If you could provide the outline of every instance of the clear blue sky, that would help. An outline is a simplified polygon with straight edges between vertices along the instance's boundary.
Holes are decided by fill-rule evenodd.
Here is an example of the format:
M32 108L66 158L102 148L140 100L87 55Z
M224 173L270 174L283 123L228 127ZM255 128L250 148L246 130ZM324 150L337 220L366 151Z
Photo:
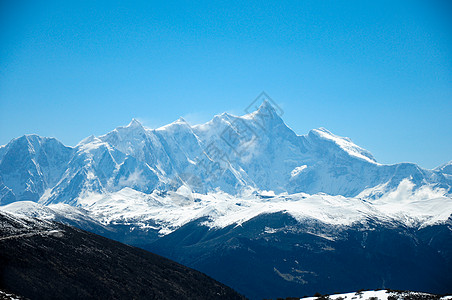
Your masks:
M149 127L157 127L171 122L182 116L193 124L203 122L224 111L240 114L263 89L284 109L284 121L299 134L306 134L311 128L324 127L336 134L349 137L356 143L372 152L380 163L415 162L426 168L432 168L452 159L452 2L431 0L383 1L172 1L26 1L0 1L0 144L6 144L10 139L28 133L56 137L69 146L92 134L101 135L136 117Z

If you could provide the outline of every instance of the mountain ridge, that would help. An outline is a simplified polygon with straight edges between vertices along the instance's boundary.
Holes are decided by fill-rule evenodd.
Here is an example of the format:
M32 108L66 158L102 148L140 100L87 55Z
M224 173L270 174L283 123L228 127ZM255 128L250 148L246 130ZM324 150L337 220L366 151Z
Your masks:
M65 225L58 223L0 211L0 289L4 289L32 299L196 299L246 299L230 288L199 272L152 253Z
M204 193L217 189L235 195L245 188L293 193L304 192L311 194L322 192L333 195L357 196L367 189L387 184L386 192L397 187L404 178L412 178L417 188L426 184L432 184L445 189L450 194L452 183L448 163L432 170L423 169L413 163L379 164L370 152L354 144L350 139L337 136L324 128L314 129L303 135L298 135L286 125L269 102L264 102L256 111L240 117L224 113L203 124L192 126L182 119L156 129L146 128L135 118L127 126L120 126L99 137L91 136L82 140L75 147L67 147L56 139L27 135L15 139L0 148L0 205L20 200L48 203L66 202L71 203L84 192L90 191L102 193L111 192L127 186L142 192L150 193L154 190L172 190L187 184L193 191ZM369 195L369 199L380 197L382 193Z

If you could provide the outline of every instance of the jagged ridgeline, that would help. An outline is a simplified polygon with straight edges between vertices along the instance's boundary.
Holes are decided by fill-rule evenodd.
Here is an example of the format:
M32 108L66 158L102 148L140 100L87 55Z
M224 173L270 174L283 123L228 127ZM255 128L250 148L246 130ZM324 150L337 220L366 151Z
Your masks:
M201 271L252 299L298 296L383 288L423 291L438 294L451 293L452 271L452 200L451 196L452 176L451 162L432 170L423 169L413 163L379 164L369 152L354 144L350 139L337 136L323 128L311 130L307 135L298 135L287 126L268 102L264 102L255 112L239 117L223 113L204 124L192 126L182 119L157 129L146 129L136 120L103 136L87 138L74 147L66 147L55 139L28 135L13 140L0 148L0 202L3 211L61 222L154 252Z
M322 192L330 195L355 196L362 194L368 198L374 198L398 186L403 179L409 178L417 188L427 184L450 191L452 179L450 163L433 170L425 170L414 164L408 163L385 165L377 163L369 152L352 143L350 139L337 136L323 128L312 130L306 135L298 135L287 126L267 101L258 110L241 118L224 113L201 125L191 126L181 118L175 122L157 129L146 129L135 119L127 126L118 128L103 136L86 138L74 147L67 147L54 138L46 138L33 135L26 135L13 140L7 145L0 147L0 204L24 200L45 203L76 203L77 198L89 192L100 193L114 192L127 187L148 194L154 191L176 190L183 185L188 185L194 191L204 193L218 189L234 195L248 188L273 191L277 193L286 192L290 194L301 192L312 194Z

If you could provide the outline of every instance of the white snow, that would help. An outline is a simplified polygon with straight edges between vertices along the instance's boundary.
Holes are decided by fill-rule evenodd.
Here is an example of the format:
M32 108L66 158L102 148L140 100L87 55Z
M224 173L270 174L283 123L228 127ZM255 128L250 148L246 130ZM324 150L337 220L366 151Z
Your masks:
M327 224L341 226L351 226L357 222L364 223L370 218L384 222L401 222L407 226L418 227L444 222L452 214L452 198L441 195L441 191L435 190L419 190L413 193L410 181L403 181L398 188L386 196L371 202L358 198L317 194L311 195L303 193L289 194L285 193L276 194L272 191L266 191L260 192L250 189L238 196L229 194L219 191L202 194L193 192L188 186L181 186L177 191L161 194L157 191L151 194L146 194L130 188L125 188L117 192L107 193L86 193L77 199L77 205L86 210L99 221L105 224L121 222L134 225L143 229L156 224L160 234L165 235L193 220L203 217L209 218L203 225L215 228L223 228L230 225L239 225L261 214L281 212L289 214L301 222L307 220L315 220ZM20 205L17 203L7 206L11 212L11 207ZM50 206L53 210L56 206Z
M331 300L341 299L346 300L358 300L362 299L365 300L374 299L383 300L387 300L389 296L401 296L400 300L404 300L403 295L409 294L410 295L428 295L430 294L419 292L405 292L399 293L386 290L368 290L370 291L354 292L347 293L328 295ZM319 297L304 297L306 298L301 298L301 300L317 300ZM451 296L444 296L439 299L446 300L451 298Z
M323 128L313 130L316 134L325 139L332 141L338 145L342 149L350 155L361 159L374 164L378 164L368 152L364 149L354 144L350 139L337 136L333 134L327 130Z
M330 299L334 300L339 298L343 298L345 300L353 300L366 299L366 300L372 297L376 297L380 300L387 300L387 299L390 294L386 292L388 291L386 290L380 290L376 291L363 291L362 294L358 294L354 292L339 294L330 295ZM307 300L315 300L319 297L308 297L304 298L300 299Z

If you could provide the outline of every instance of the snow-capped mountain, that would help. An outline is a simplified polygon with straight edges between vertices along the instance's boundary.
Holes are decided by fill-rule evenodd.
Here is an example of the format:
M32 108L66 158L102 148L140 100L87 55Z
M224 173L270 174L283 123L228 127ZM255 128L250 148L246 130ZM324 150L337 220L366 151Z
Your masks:
M28 135L13 140L7 145L0 147L0 203L5 204L20 200L35 201L45 204L62 202L76 205L78 198L89 193L105 194L118 191L126 187L148 194L154 191L175 191L183 185L194 192L205 193L217 190L236 195L249 188L266 191L315 194L320 192L331 195L358 196L368 199L377 198L394 189L405 179L409 179L417 189L425 185L443 189L450 194L452 183L449 164L433 170L425 170L414 164L408 163L385 165L377 163L369 152L352 143L350 139L337 136L323 128L312 130L306 135L297 135L287 126L268 102L264 102L256 112L240 117L224 114L218 115L205 124L192 126L182 119L157 129L146 129L135 119L127 126L118 128L103 136L86 138L74 147L66 147L55 139Z
M19 138L14 139L6 145L0 147L0 204L8 203L21 200L38 201L47 189L57 186L67 167L67 165L73 155L73 149L65 146L60 142L53 138L45 138L34 135L25 135Z
M452 175L452 161L449 161L449 162L443 165L436 168L435 170L436 170L446 175L446 177L450 178Z
M145 128L136 120L99 137L89 136L74 147L66 147L55 139L28 135L13 140L0 148L0 210L64 223L155 252L206 273L253 299L284 296L278 291L289 291L306 294L374 288L420 289L436 293L450 292L447 288L452 277L452 183L451 162L432 170L423 169L412 163L387 165L378 163L368 151L356 145L348 138L338 136L323 128L315 129L304 135L298 135L284 123L270 103L264 102L256 111L240 117L224 113L203 124L192 126L181 118L171 124L155 129Z

